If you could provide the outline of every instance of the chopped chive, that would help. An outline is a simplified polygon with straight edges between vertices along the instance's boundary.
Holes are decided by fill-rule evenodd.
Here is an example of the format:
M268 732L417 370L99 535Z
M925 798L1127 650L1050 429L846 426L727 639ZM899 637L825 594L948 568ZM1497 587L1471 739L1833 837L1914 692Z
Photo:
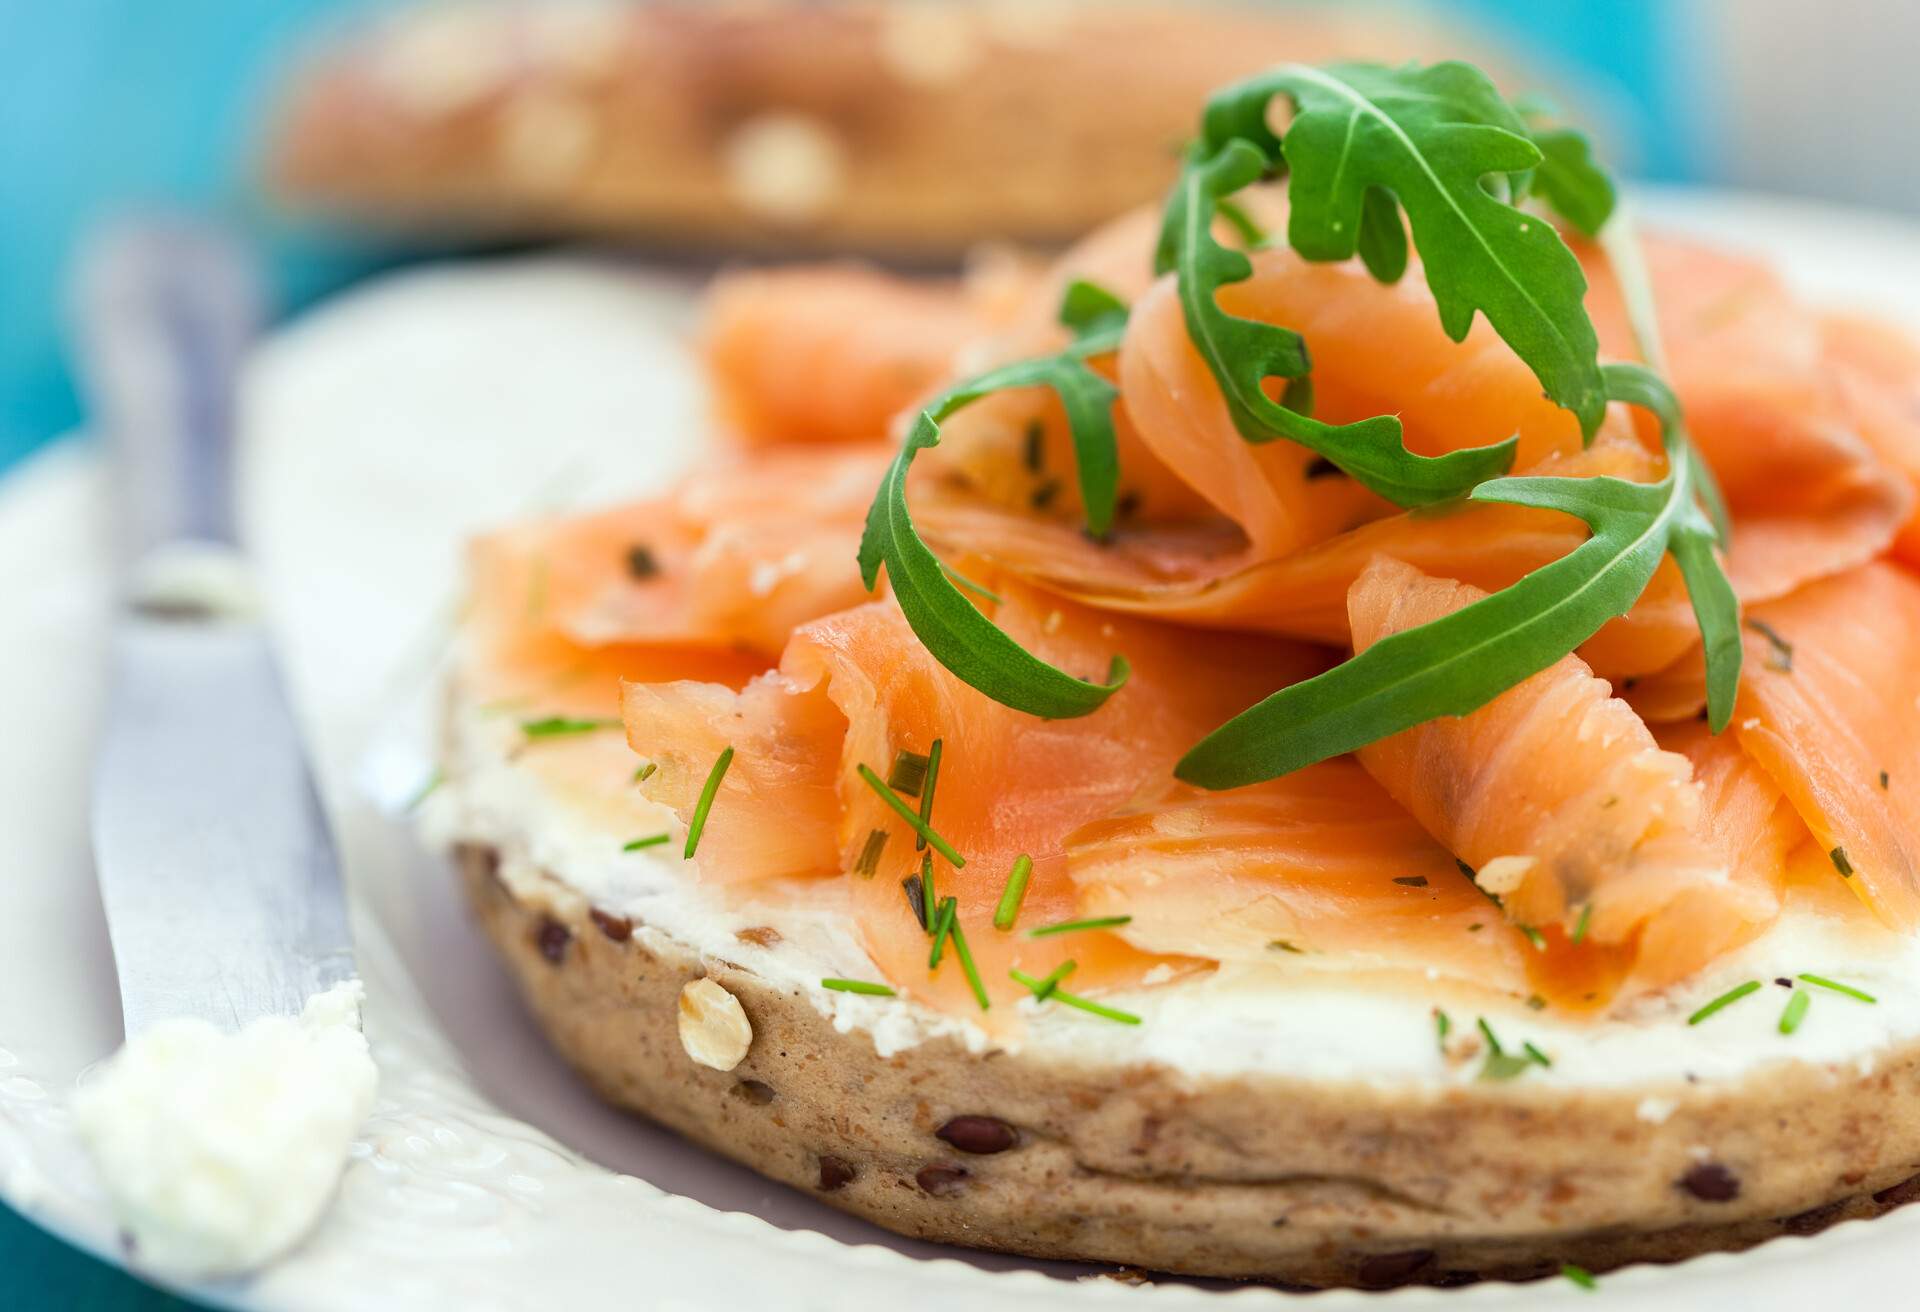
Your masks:
M637 784L645 781L657 771L657 764L651 761L644 763L636 769L632 777L632 782Z
M529 739L538 739L590 733L622 727L622 720L607 718L584 719L555 716L536 720L523 721L521 727L523 734Z
M622 851L629 852L641 850L665 844L671 840L671 833L664 832L635 839L624 844Z
M873 829L869 833L854 867L855 872L863 877L870 878L876 874L878 864L890 835L888 831L881 829Z
M1593 908L1591 902L1583 905L1574 930L1570 938L1570 943L1574 946L1579 946L1584 940L1588 932Z
M651 548L644 544L636 543L628 548L625 558L628 573L634 580L643 581L651 579L659 574L660 566Z
M1855 871L1843 847L1836 846L1829 854L1833 865L1843 877L1851 877Z
M1598 1292L1598 1279L1590 1272L1584 1268L1571 1263L1563 1263L1560 1268L1560 1273L1564 1279L1585 1290Z
M1707 1003L1690 1015L1687 1024L1697 1025L1717 1012L1760 989L1762 984L1757 980L1749 980L1731 989Z
M1525 1073L1534 1063L1530 1057L1518 1054L1489 1053L1477 1078L1485 1081L1502 1082L1516 1078Z
M863 763L857 767L858 774L876 793L941 855L957 869L964 868L965 859L944 839L934 832L923 818L910 807L869 767ZM931 795L930 787L922 800L924 805ZM933 777L930 770L929 779L930 786Z
M1745 622L1746 626L1765 638L1771 649L1764 663L1768 669L1783 673L1791 673L1793 668L1793 647L1767 622L1756 617L1748 616Z
M937 902L932 927L932 942L929 958L929 971L937 968L944 952L944 946L957 914L957 898L950 896Z
M1877 998L1863 991L1827 978L1809 973L1802 973L1797 976L1799 980L1848 996L1869 1004L1877 1004Z
M723 750L710 771L697 802L689 827L684 854L685 858L691 859L694 855L722 780L735 754L735 749L730 745Z
M1410 876L1396 877L1392 880L1393 884L1409 887L1428 887L1428 881L1425 876Z
M1044 1001L1055 992L1060 982L1077 968L1077 961L1069 959L1060 964L1042 980L1034 991L1035 1001Z
M969 948L963 927L957 919L957 905L955 910L948 915L948 933L968 983L982 1011L990 1009L990 1002ZM1058 995L1064 999L1065 994Z
M903 749L897 753L887 779L889 786L904 797L919 797L926 778L929 757Z
M1023 463L1030 472L1040 472L1044 467L1044 427L1038 420L1029 423L1025 431L1024 440Z
M1504 1049L1490 1025L1485 1018L1481 1017L1477 1021L1477 1027L1484 1036L1489 1046L1490 1053L1495 1056L1504 1055Z
M1137 1025L1142 1023L1140 1016L1103 1005L1055 986L1046 996L1050 999L1100 1017L1124 1024ZM1044 982L1018 970L1010 970L1010 977L1037 994Z
M1452 1023L1449 1015L1442 1009L1435 1007L1433 1011L1435 1025L1437 1045L1441 1053L1445 1056L1446 1044L1452 1028Z
M830 990L874 996L895 996L895 990L886 985L864 981L836 978L825 978L821 980L821 987Z
M935 789L943 755L943 740L937 738L930 744L925 784L920 795L920 817L922 824L930 827ZM916 831L915 851L925 851L928 831Z
M1002 604L1004 599L1000 594L966 577L943 561L938 561L942 572L959 587L972 592L997 605Z
M446 781L443 770L436 768L402 807L405 812L414 812Z
M1033 863L1030 855L1022 854L1015 859L1004 890L995 911L993 922L996 929L1006 931L1013 929L1030 877Z
M1805 991L1796 990L1790 998L1779 1020L1778 1029L1781 1034L1790 1035L1798 1029L1810 1005L1811 994Z
M1028 930L1029 938L1040 938L1066 933L1116 928L1131 923L1132 915L1118 915L1061 922Z
M1268 949L1291 954L1304 954L1305 950L1289 941L1281 939L1270 940L1267 945Z
M1551 1068L1553 1062L1543 1051L1530 1041L1525 1041L1522 1046L1527 1058L1544 1068Z
M927 912L924 893L924 885L918 874L909 876L900 881L910 909L923 931L931 931L931 925Z
M1515 926L1537 951L1545 951L1547 947L1546 940L1540 930L1533 926L1523 924Z

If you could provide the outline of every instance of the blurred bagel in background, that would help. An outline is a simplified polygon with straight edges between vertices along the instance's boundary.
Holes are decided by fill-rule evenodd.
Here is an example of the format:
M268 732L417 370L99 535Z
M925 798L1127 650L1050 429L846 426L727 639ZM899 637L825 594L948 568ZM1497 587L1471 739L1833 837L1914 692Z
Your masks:
M948 259L983 238L1054 243L1163 191L1200 104L1216 86L1282 60L1319 61L1361 51L1374 60L1461 57L1499 66L1438 27L1394 9L1022 0L898 0L894 3L507 2L469 0L405 9L315 47L295 71L269 124L264 168L270 192L289 213L432 237L536 238L589 235L692 248L773 251L856 249L915 259Z

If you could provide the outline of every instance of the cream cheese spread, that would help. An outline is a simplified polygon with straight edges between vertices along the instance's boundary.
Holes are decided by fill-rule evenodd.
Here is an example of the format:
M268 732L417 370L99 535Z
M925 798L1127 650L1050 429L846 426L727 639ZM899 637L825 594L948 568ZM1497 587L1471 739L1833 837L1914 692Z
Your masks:
M372 1108L377 1075L360 1022L363 985L354 980L312 997L299 1017L261 1017L234 1034L197 1019L166 1020L137 1036L82 1084L73 1101L74 1126L93 1157L126 1235L133 1265L184 1278L227 1276L255 1269L289 1250L312 1228L332 1196L354 1136Z

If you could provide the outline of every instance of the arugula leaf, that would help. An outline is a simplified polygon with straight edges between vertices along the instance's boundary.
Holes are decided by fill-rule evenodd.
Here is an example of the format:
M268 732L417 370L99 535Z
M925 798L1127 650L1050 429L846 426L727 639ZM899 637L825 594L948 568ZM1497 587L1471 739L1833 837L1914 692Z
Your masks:
M1054 388L1065 406L1081 452L1096 444L1080 440L1080 432L1104 425L1108 442L1112 441L1110 409L1115 390L1073 353L1100 344L1088 337L1062 355L1014 363L958 384L934 400L916 419L899 454L891 464L870 509L858 556L863 581L870 591L884 562L896 599L915 634L940 663L966 683L1002 704L1044 718L1070 718L1094 712L1125 682L1129 669L1123 657L1114 656L1105 684L1078 679L1033 656L1000 629L951 582L946 567L922 541L911 520L906 501L906 479L916 453L939 443L939 422L986 394L1009 388L1042 385Z
M1602 371L1608 397L1651 409L1661 422L1670 466L1667 478L1650 485L1609 478L1515 477L1496 480L1474 490L1472 499L1557 510L1583 519L1593 533L1580 547L1508 587L1445 617L1387 637L1329 672L1279 691L1212 733L1178 762L1176 777L1215 790L1259 782L1347 752L1439 716L1467 714L1569 653L1637 601L1664 555L1671 550L1684 573L1707 646L1710 721L1717 732L1729 719L1741 661L1737 603L1712 554L1717 532L1698 502L1693 463L1673 395L1658 377L1640 365L1614 364Z
M1252 277L1252 264L1245 254L1222 245L1211 231L1219 200L1256 180L1268 165L1256 146L1235 139L1209 159L1189 159L1169 203L1160 254L1178 270L1178 290L1189 335L1212 369L1237 429L1248 442L1263 443L1284 437L1316 451L1372 490L1403 506L1427 505L1454 497L1511 466L1514 440L1429 458L1405 450L1397 417L1379 416L1348 425L1323 424L1284 403L1301 404L1302 394L1291 385L1307 378L1310 364L1304 339L1286 328L1228 314L1214 298L1218 288ZM1268 396L1262 384L1271 376L1292 380L1281 403ZM1379 236L1372 245L1383 264L1392 262L1391 241Z
M1309 260L1344 260L1361 252L1371 273L1390 282L1404 266L1392 259L1399 210L1404 209L1446 332L1460 341L1479 311L1534 372L1551 400L1576 414L1589 440L1604 416L1606 399L1597 361L1598 340L1584 309L1585 280L1579 264L1551 226L1515 207L1544 160L1521 118L1477 68L1452 62L1395 68L1353 62L1317 68L1289 63L1228 88L1210 100L1188 173L1233 154L1253 157L1231 168L1238 186L1285 171L1289 176L1289 243ZM1173 267L1196 237L1191 205L1175 201L1161 245L1162 268ZM1266 125L1269 103L1278 95L1288 95L1297 110L1283 140ZM1230 360L1193 333L1216 376L1225 375ZM1566 163L1571 143L1554 146ZM1219 278L1203 294L1236 277Z
M1611 177L1594 161L1589 140L1580 131L1564 126L1534 126L1530 136L1543 157L1532 178L1532 186L1553 209L1587 236L1597 237L1613 212L1617 197Z

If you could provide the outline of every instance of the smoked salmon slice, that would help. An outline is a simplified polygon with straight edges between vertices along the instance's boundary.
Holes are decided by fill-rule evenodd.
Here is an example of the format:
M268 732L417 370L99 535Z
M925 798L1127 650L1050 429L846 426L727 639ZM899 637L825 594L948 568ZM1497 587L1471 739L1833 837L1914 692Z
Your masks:
M1427 970L1496 990L1527 993L1529 946L1462 872L1456 860L1351 759L1321 763L1268 783L1215 794L1177 785L1168 796L1085 826L1067 838L1068 865L1083 915L1131 915L1121 936L1141 950L1229 961L1261 961L1296 968Z
M1073 918L1078 904L1064 854L1069 833L1108 815L1160 780L1198 735L1279 687L1324 668L1324 654L1271 638L1187 631L1099 614L990 573L981 581L1001 594L992 617L1021 643L1061 668L1098 672L1116 650L1132 662L1133 676L1098 712L1076 719L1044 722L1008 709L961 682L930 657L892 601L871 602L797 628L778 669L740 689L684 683L625 685L623 707L630 744L660 768L643 786L649 796L690 817L707 772L726 745L735 748L695 859L704 875L735 881L853 872L853 900L866 948L897 988L964 1012L977 1009L965 980L952 966L928 972L928 941L901 887L923 865L913 832L858 773L863 764L884 778L901 752L925 755L942 742L930 822L966 863L934 859L937 894L957 896L960 918L989 996L1006 1002L1024 992L1006 973L1015 966L1042 975L1071 956L1081 990L1148 960L1121 941L1098 930L1034 939L1019 930ZM995 929L991 920L1014 861L1023 854L1035 861L1016 932Z
M1898 565L1879 562L1811 585L1793 596L1752 609L1746 668L1732 726L1740 744L1783 792L1839 876L1886 924L1902 930L1920 923L1920 796L1912 786L1920 781L1920 583Z
M1702 919L1735 926L1735 935L1765 924L1778 912L1778 891L1739 866L1716 844L1705 816L1706 800L1686 756L1663 750L1637 716L1577 656L1568 656L1464 717L1443 717L1359 749L1359 762L1427 831L1476 871L1480 887L1498 897L1514 922L1537 928L1551 926L1599 946L1630 946L1637 938L1660 948L1636 962L1636 975L1648 984L1666 984L1707 962L1720 945L1702 941ZM1401 562L1382 557L1356 579L1349 600L1356 649L1470 605L1485 594L1467 584L1430 577Z

